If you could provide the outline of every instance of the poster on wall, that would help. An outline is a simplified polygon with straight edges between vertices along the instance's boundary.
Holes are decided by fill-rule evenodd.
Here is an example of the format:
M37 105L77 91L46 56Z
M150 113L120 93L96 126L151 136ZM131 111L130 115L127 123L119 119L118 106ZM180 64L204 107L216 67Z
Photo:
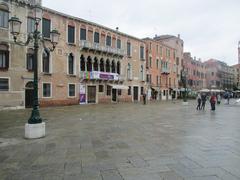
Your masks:
M79 102L81 104L86 104L86 85L80 84L80 86L79 91L80 89L79 94L80 99Z

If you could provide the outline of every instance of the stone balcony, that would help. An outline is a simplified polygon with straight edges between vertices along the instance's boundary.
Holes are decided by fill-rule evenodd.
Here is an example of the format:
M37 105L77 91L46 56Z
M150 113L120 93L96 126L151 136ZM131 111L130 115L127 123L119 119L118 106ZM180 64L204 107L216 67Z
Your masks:
M95 71L87 72L89 71L83 71L85 72L80 72L80 76L79 74L80 79L85 80L95 80L112 81L124 81L125 79L125 77L116 73L105 72Z
M170 69L165 67L162 67L161 70L161 74L165 74L166 75L170 74Z
M108 54L112 54L111 55L123 57L125 54L125 50L123 49L119 49L106 46L102 46L98 43L92 43L88 41L82 41L84 40L80 41L80 47L83 49L96 51Z

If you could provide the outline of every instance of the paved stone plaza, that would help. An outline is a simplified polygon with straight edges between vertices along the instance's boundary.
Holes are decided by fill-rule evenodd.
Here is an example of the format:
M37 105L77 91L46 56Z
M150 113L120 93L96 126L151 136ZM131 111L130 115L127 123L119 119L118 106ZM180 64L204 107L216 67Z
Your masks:
M31 180L46 179L53 180L57 179L96 180L180 180L216 180L220 179L231 180L240 179L240 106L232 105L218 105L216 112L211 112L208 105L206 111L195 111L195 102L192 101L188 107L182 106L180 101L175 103L171 102L152 103L145 106L141 104L118 104L45 108L41 109L41 114L47 125L47 135L44 139L28 140L23 139L24 131L24 125L30 114L30 110L4 111L0 112L0 179L27 179Z

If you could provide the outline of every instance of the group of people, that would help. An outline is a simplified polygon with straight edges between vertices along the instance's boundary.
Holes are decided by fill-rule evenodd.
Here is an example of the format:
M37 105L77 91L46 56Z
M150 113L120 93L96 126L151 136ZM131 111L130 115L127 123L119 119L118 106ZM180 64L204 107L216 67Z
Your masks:
M219 104L221 103L221 98L220 94L217 94L217 95L213 93L210 97L209 96L208 98L206 94L202 94L201 96L200 92L197 96L197 105L196 109L199 110L205 110L205 107L207 99L209 99L209 101L211 105L211 110L214 111L215 111L216 107L216 103Z

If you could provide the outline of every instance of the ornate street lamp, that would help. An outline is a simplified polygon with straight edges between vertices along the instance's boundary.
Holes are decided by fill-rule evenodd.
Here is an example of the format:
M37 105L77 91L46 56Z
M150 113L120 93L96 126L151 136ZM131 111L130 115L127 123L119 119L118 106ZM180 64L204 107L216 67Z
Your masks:
M26 46L33 42L34 48L34 60L33 64L34 74L34 83L33 81L34 86L33 109L30 117L27 124L25 126L25 137L30 139L35 138L40 138L45 136L45 124L40 116L39 110L38 91L38 55L39 43L42 43L44 49L50 51L54 51L55 48L58 43L59 39L60 33L56 30L51 31L51 40L52 46L51 48L47 48L44 43L44 40L39 30L39 23L41 20L43 11L41 6L37 5L33 7L35 26L34 32L28 34L28 38L26 42L18 41L17 42L18 35L19 37L22 22L21 22L17 16L13 17L9 20L10 26L10 31L13 36L14 40L14 42L18 45L22 46Z

